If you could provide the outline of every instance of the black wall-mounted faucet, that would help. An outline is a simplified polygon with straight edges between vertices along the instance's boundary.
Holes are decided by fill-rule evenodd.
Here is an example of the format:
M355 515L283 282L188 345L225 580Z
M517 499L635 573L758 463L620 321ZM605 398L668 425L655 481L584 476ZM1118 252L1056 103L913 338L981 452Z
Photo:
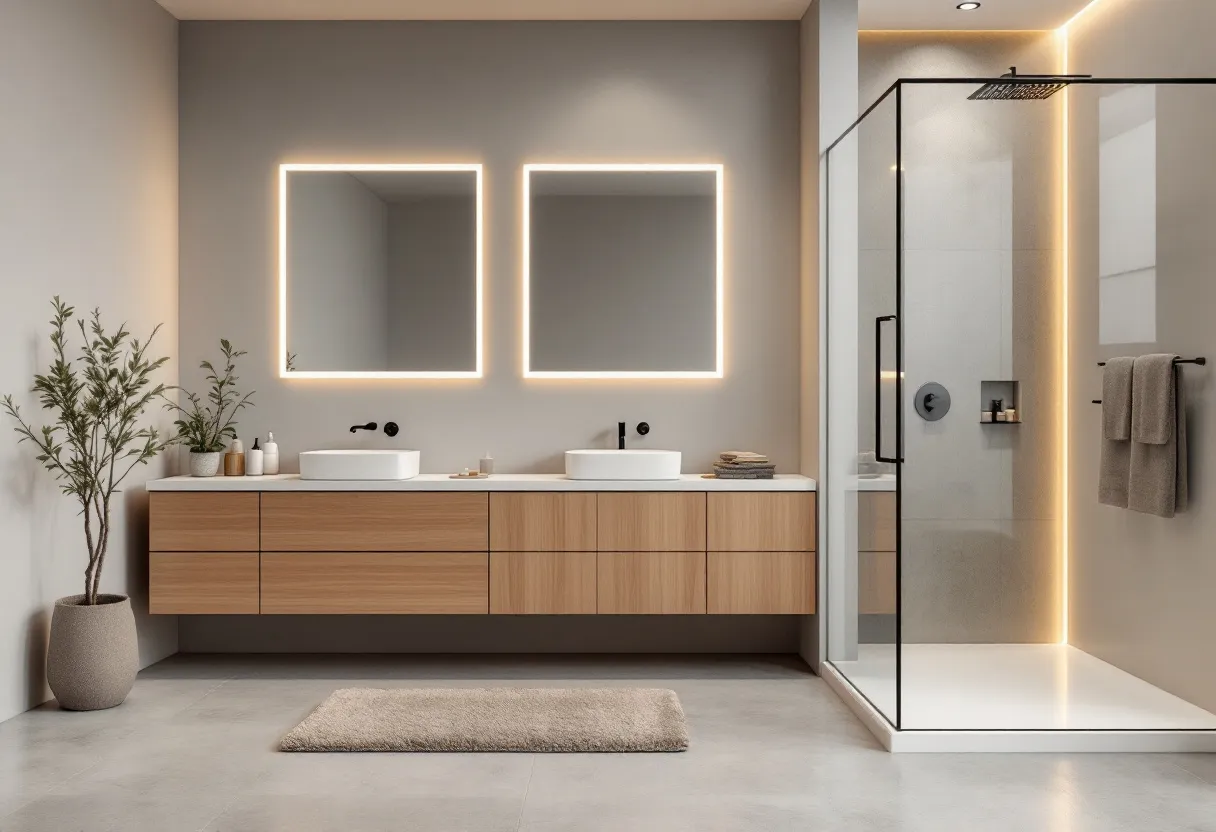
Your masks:
M625 450L626 422L618 422L618 450ZM640 422L637 426L637 433L643 436L647 435L651 429L647 422Z
M364 425L354 425L350 427L350 432L353 434L360 430L374 431L378 428L378 424L375 422L370 422Z

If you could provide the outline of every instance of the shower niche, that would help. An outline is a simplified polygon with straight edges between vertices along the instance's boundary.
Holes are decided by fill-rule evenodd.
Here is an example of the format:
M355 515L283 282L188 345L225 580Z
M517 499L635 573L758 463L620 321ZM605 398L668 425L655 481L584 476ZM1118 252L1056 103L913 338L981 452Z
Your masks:
M1021 382L1016 380L987 380L980 382L980 423L986 425L1020 425L1024 418L1021 396Z

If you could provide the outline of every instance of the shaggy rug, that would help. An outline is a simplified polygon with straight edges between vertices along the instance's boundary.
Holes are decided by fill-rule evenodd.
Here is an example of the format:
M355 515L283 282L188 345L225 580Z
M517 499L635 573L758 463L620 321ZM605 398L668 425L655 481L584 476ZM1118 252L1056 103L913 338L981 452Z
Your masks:
M351 688L337 690L280 741L282 751L433 752L669 752L686 750L689 740L683 710L676 694L672 690L631 688L586 689L526 688L439 689L385 689Z

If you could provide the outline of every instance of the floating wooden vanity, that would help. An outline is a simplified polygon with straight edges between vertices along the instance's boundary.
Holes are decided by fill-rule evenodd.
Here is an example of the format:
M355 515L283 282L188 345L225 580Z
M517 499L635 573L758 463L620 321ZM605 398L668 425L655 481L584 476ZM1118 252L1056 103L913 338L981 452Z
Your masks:
M812 614L815 608L815 499L813 480L791 476L772 481L727 482L687 477L675 482L643 484L649 490L627 490L619 484L575 482L556 477L503 475L489 480L463 482L424 476L400 483L304 483L296 477L173 479L150 482L150 613L168 614Z

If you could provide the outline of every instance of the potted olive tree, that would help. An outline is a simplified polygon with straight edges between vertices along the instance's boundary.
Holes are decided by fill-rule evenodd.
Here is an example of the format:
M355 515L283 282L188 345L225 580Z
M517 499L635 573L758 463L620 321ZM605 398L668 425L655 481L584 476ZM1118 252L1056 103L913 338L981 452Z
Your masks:
M212 477L218 473L222 454L229 439L236 437L236 416L244 407L252 406L252 392L243 396L236 389L235 361L247 353L234 349L227 339L221 339L220 343L223 356L223 370L219 372L209 360L201 361L200 368L207 371L206 379L210 386L205 404L199 395L183 390L184 405L170 401L166 406L178 412L176 441L190 448L190 474L196 477Z
M138 644L133 614L128 596L100 593L100 581L111 539L111 506L120 486L136 466L145 465L169 445L154 428L139 425L148 406L168 389L151 378L169 359L149 357L148 349L160 326L144 341L132 338L123 324L113 333L107 333L95 308L88 321L77 319L83 342L77 358L68 357L67 333L75 310L55 296L51 339L54 359L47 373L36 375L32 389L52 422L37 429L25 421L11 395L4 396L1 406L16 423L15 432L38 448L37 460L58 479L62 491L80 502L88 560L83 593L59 599L54 607L47 660L47 681L62 707L73 710L95 710L121 705L133 685L138 668Z

